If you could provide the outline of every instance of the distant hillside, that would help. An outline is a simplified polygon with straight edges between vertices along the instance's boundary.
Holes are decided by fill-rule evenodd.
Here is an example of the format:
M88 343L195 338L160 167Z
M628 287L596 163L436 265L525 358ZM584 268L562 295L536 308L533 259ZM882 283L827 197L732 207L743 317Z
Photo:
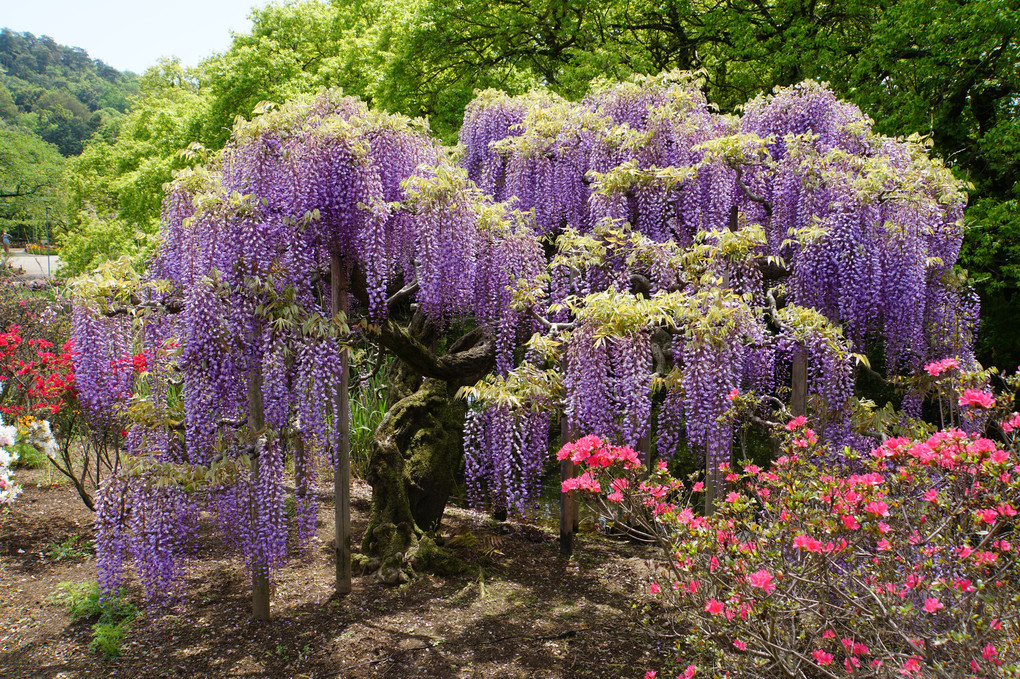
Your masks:
M64 156L80 155L86 140L107 123L125 112L139 89L138 76L130 72L122 73L99 60L91 59L85 49L60 45L47 36L37 37L28 32L20 33L3 27L0 31L0 121L26 128L57 147Z

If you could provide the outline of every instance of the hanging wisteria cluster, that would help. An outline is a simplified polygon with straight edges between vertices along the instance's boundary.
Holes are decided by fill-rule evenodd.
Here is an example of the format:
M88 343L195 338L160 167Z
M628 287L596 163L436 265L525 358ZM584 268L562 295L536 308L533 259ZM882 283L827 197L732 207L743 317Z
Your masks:
M693 75L669 73L596 88L577 105L550 97L483 94L469 107L462 136L464 166L472 179L535 215L537 233L556 246L547 277L527 299L543 333L564 342L559 402L576 435L591 433L631 445L652 433L659 457L668 458L683 440L704 452L710 467L730 459L736 398L747 391L789 402L791 366L796 355L808 357L807 392L824 434L834 447L863 444L849 422L854 385L853 351L878 351L888 373L912 374L927 360L952 355L969 362L977 309L951 273L962 241L961 217L966 195L946 167L928 156L922 140L893 140L872 134L868 118L820 84L808 82L751 101L740 118L714 113ZM493 446L483 457L499 457L499 446L475 424L468 444ZM614 291L613 313L590 312L604 291ZM652 346L648 337L655 326L667 330L669 339Z

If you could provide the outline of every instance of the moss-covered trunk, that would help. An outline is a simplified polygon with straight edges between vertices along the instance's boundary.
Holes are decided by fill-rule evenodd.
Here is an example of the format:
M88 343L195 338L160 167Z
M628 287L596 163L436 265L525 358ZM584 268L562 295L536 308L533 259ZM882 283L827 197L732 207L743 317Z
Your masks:
M368 477L373 490L369 523L363 539L361 565L365 570L376 570L383 582L394 583L403 579L417 551L419 538L423 532L438 528L461 463L464 405L453 398L445 381L425 378L418 389L396 402L389 410L376 431L373 442Z
M461 466L463 454L462 441L466 405L455 397L457 387L477 381L493 364L491 341L484 329L476 329L451 343L447 352L437 358L430 349L438 340L420 314L416 314L406 330L391 322L384 326L379 337L380 342L397 356L389 381L389 393L393 403L374 434L367 478L373 490L369 522L357 561L363 571L376 572L381 580L390 584L402 581L417 567L435 571L456 570L458 566L446 559L431 540L421 538L427 532L438 528Z

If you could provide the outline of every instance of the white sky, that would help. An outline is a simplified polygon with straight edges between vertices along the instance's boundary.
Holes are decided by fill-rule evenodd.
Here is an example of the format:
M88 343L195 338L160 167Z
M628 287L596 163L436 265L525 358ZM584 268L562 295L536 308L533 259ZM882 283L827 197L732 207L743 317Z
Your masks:
M45 0L0 0L0 25L15 31L51 36L57 43L85 49L92 58L101 60L119 70L128 70L141 74L161 57L178 56L184 65L193 66L212 53L225 51L231 40L231 32L246 33L252 28L248 16L251 7L268 4L268 0Z

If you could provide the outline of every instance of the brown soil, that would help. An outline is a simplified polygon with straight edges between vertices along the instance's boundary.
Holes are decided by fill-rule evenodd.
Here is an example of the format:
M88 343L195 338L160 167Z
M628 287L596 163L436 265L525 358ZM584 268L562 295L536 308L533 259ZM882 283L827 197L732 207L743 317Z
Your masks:
M554 533L537 525L492 522L479 513L449 508L443 524L444 535L464 534L456 553L473 567L466 576L446 578L424 575L400 587L383 587L367 576L354 579L354 593L340 600L333 596L332 506L320 508L319 537L307 554L294 556L278 577L272 601L272 622L259 624L250 620L248 584L239 558L225 553L215 540L205 540L191 567L186 594L169 613L153 620L142 613L133 625L119 658L108 659L89 649L92 620L71 621L65 607L45 601L65 581L79 583L96 579L95 561L88 553L57 559L52 547L78 535L83 542L91 538L91 514L67 485L42 486L43 473L22 469L17 476L25 490L12 511L0 517L0 677L69 679L81 677L301 677L308 679L379 677L638 677L663 662L666 645L641 624L642 612L633 604L649 572L638 547L593 534L580 535L572 560L560 559ZM356 537L365 526L369 488L356 483L352 514ZM143 608L135 586L130 596Z

